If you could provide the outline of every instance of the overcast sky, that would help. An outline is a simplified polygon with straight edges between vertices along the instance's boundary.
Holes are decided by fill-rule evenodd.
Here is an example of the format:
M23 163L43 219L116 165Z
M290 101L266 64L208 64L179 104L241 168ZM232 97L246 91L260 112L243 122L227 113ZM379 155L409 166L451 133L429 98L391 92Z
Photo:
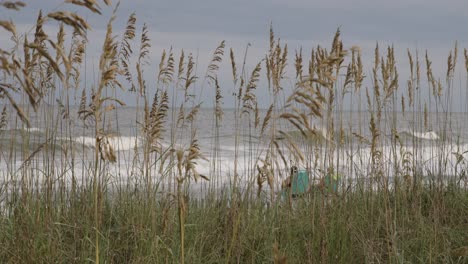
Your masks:
M408 70L408 62L405 49L419 49L422 55L427 48L433 62L434 71L443 79L446 68L447 55L457 40L459 44L459 72L462 73L462 49L468 46L468 0L384 0L328 0L324 1L310 0L239 0L235 1L211 0L172 0L168 1L138 0L122 0L115 26L115 33L121 33L129 13L136 12L139 32L143 23L148 23L152 45L151 66L145 71L153 75L157 66L161 51L172 46L177 54L183 49L198 56L200 65L199 75L204 75L206 66L214 49L221 40L226 40L227 50L232 47L240 63L246 45L250 42L248 61L249 70L264 56L268 48L269 25L272 23L277 37L281 37L283 43L288 43L291 65L294 51L302 46L307 55L311 48L319 44L329 47L336 28L340 27L345 48L355 45L361 46L366 65L370 66L376 41L382 47L394 44L401 78L400 86L405 87ZM68 5L58 0L31 0L21 13L0 9L0 17L12 19L17 25L18 31L30 29L40 8L45 12L67 9L78 12L88 19L93 28L89 36L91 43L87 54L90 58L97 59L111 9L101 4L104 12L102 16L92 14L81 8ZM220 72L220 78L225 87L225 104L230 105L229 91L233 88L230 79L230 67L227 56ZM4 31L0 31L0 42L9 39Z

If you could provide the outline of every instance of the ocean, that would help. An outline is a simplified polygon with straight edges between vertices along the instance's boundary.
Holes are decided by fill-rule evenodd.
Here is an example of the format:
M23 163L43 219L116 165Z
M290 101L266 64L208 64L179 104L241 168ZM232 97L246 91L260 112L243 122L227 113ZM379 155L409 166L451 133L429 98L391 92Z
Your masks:
M197 160L195 166L197 172L207 177L209 181L199 180L196 189L229 186L237 179L238 186L253 186L257 183L258 167L264 166L267 153L278 146L271 144L272 135L277 140L280 151L272 151L270 156L274 162L270 165L274 169L276 189L288 175L290 166L295 165L308 172L315 179L320 179L331 165L346 181L354 182L358 179L368 179L375 171L375 163L372 157L372 136L369 125L371 116L370 112L333 112L333 132L329 131L330 125L325 118L310 117L310 122L317 134L303 138L295 127L284 120L279 120L275 123L276 131L272 132L270 123L263 134L260 133L267 110L259 110L257 125L254 117L244 114L241 120L237 119L235 109L225 109L222 119L216 127L213 109L201 108L193 123L176 129L173 120L177 119L179 109L169 110L164 125L164 132L159 142L162 152L151 154L153 164L150 169L152 180L168 188L174 184L174 178L169 171L176 171L174 163L169 160L161 161L162 154L172 150L187 149L192 138L196 138L204 159ZM68 116L51 107L42 107L37 113L29 110L31 127L27 129L12 111L7 124L0 132L0 181L20 181L27 173L29 181L38 182L50 176L69 182L88 182L93 168L95 139L93 123L78 119L78 107L71 107ZM466 168L465 157L468 147L468 116L464 113L429 113L425 121L423 113L382 112L378 141L374 147L378 151L381 169L389 180L416 172L429 179L436 177L454 177L467 182L462 174ZM117 161L102 168L106 170L109 184L142 184L142 164L145 141L142 125L144 118L143 110L135 107L123 107L107 113L104 118L104 130L108 136L109 143L115 150ZM287 147L280 135L279 130L290 136L295 144L304 154L303 160L299 159L292 149Z

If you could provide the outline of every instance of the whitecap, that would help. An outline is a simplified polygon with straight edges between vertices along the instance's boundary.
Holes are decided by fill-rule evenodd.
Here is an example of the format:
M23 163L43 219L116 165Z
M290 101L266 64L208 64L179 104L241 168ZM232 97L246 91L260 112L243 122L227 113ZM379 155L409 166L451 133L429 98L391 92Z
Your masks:
M422 132L412 131L403 131L402 134L407 134L411 136L419 139L430 140L436 140L440 139L439 135L436 132L432 131Z
M119 151L131 150L140 145L142 140L138 137L128 136L118 136L116 137L108 137L108 141L114 150ZM87 147L94 148L95 144L95 138L93 137L79 136L80 137L76 137L72 138L73 141L82 144Z

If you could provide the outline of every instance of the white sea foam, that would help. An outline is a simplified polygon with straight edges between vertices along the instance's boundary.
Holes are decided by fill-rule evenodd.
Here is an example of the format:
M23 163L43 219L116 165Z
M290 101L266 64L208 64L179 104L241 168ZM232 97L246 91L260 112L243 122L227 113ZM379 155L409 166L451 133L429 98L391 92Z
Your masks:
M43 132L43 130L39 128L33 127L29 128L25 128L26 131L31 132Z
M425 132L409 131L402 131L401 133L409 135L419 139L430 140L438 140L440 137L436 132L432 131Z
M380 148L383 162L383 169L390 178L397 177L403 169L403 159L409 158L421 174L428 178L439 173L439 164L445 164L442 171L443 175L455 175L455 172L460 173L460 167L457 172L457 157L454 153L463 153L468 150L468 145L442 145L412 148L412 146L404 146L396 150L390 146L384 146ZM367 179L372 173L372 150L369 146L353 150L335 151L332 158L326 155L328 150L324 148L318 148L318 168L310 168L311 164L307 162L295 164L300 168L308 169L310 177L322 177L325 170L322 165L328 163L323 160L328 157L335 162L339 159L339 164L334 164L336 170L345 179L355 183L355 179ZM216 162L216 167L213 172L211 161L199 160L195 164L197 172L211 178L211 182L215 182L220 185L232 183L235 167L235 157L230 153L226 155L221 155ZM139 175L131 173L139 170L138 166L133 168L132 158L121 156L120 162L108 164L108 172L114 177L110 180L118 185L136 180L133 175ZM237 162L238 185L242 186L255 183L257 172L256 167L257 157L251 157L243 155L239 155ZM117 150L131 150L135 145L142 142L136 137L115 137L109 139L110 144ZM274 168L276 184L280 184L284 177L288 176L288 166L279 161ZM18 160L10 165L8 170L4 160L0 160L0 178L4 180L9 171L15 172L23 163ZM91 137L77 137L73 140L89 147L94 147L95 139ZM79 175L86 169L84 165L75 167L75 174ZM166 177L154 174L155 181L167 181ZM283 154L288 158L290 154L286 149ZM61 164L56 164L56 168L59 172ZM210 153L202 150L208 158ZM41 163L36 163L32 166L41 166ZM244 147L240 147L240 152L245 151ZM406 157L405 153L412 153ZM438 162L441 158L445 162Z
M26 128L1 128L0 131L10 131L23 130L31 133L32 132L43 132L43 129L42 129L35 127L29 127L31 128L24 127Z
M109 137L108 139L109 143L112 147L114 150L119 151L131 150L135 148L135 146L139 146L141 144L141 140L139 137L125 136L119 136L117 137ZM92 137L78 136L80 137L74 137L72 140L78 143L82 144L87 147L93 148L95 145L95 139L96 138Z

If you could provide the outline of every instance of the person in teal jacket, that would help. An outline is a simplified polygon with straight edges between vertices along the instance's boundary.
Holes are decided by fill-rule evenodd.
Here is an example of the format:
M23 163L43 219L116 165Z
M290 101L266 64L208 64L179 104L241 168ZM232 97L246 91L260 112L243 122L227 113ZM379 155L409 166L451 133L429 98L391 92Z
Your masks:
M302 169L298 169L297 166L292 166L290 170L290 176L289 176L282 182L283 195L290 193L293 198L298 197L308 192L309 186L309 176L307 170Z
M321 179L319 186L322 192L326 194L331 193L337 193L338 191L339 184L341 180L341 176L339 173L335 173L333 167L329 167L328 171L325 176Z
M301 196L310 191L310 187L314 188L314 186L309 186L309 175L307 171L303 169L299 169L295 166L292 166L290 170L290 175L283 181L282 185L283 195L290 193L292 198ZM331 166L325 176L320 179L320 183L316 186L320 190L325 194L333 193L337 193L338 191L339 184L341 180L341 176L339 173L335 173L333 168Z

